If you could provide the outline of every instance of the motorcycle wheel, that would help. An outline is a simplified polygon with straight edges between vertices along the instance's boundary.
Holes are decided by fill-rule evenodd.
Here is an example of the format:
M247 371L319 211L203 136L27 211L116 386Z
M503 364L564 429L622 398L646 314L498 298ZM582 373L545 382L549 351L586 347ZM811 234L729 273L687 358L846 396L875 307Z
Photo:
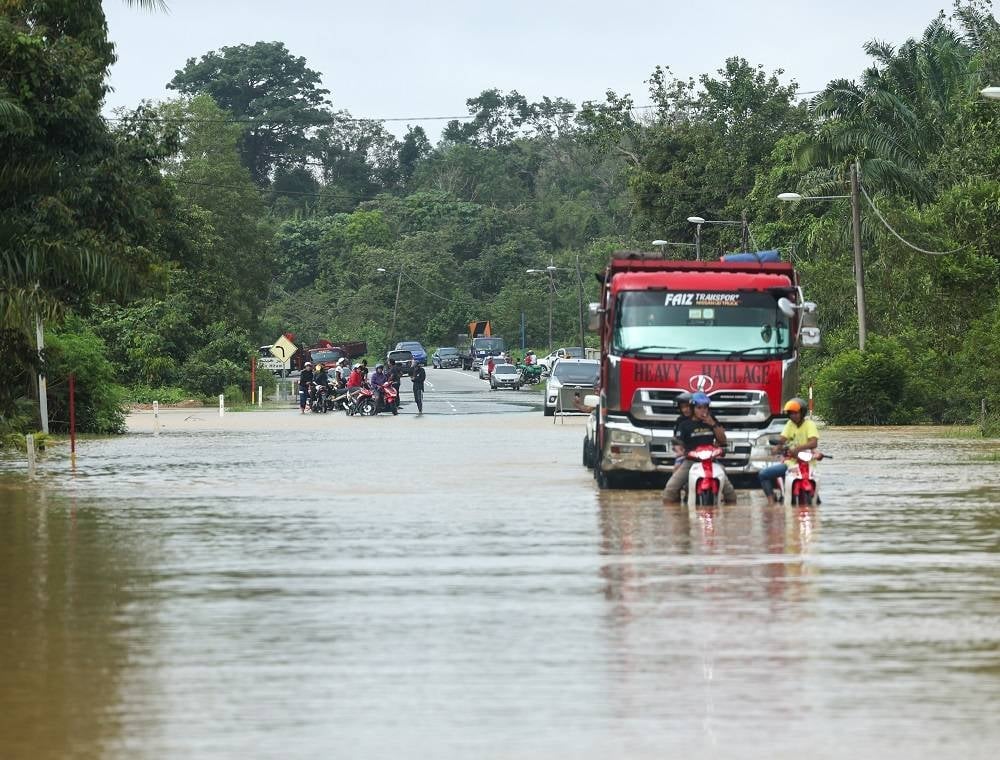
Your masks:
M375 402L370 398L366 398L359 404L358 411L361 416L375 416L376 412Z
M811 506L812 502L812 494L809 492L804 490L800 490L796 498L793 498L793 502L800 506Z

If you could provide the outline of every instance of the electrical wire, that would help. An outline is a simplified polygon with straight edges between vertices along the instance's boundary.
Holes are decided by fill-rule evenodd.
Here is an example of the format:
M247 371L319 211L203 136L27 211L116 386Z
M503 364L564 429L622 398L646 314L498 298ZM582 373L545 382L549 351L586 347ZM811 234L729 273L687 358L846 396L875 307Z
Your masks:
M409 281L427 294L448 302L454 303L458 301L458 299L449 298L429 290L411 277L405 270L401 270L401 272L406 278Z
M870 207L874 212L878 218L890 233L906 246L918 252L928 255L938 256L949 255L959 252L970 246L968 244L950 251L932 251L921 248L903 238L889 223L877 207L863 186L861 186L861 191Z

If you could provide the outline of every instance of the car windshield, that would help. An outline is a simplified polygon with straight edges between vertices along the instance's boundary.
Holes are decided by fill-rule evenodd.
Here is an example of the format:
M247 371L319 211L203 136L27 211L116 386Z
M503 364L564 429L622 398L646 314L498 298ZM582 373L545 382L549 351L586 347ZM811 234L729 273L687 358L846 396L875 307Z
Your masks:
M411 351L416 350L423 351L422 345L418 342L403 342L397 345L397 349L406 349Z
M388 358L397 361L395 362L405 361L410 361L413 357L412 352L408 351L393 351L388 354Z
M516 369L512 365L506 364L495 365L494 372L496 374L516 374Z
M439 356L453 356L458 354L457 348L441 348L437 351Z
M473 339L473 345L474 349L481 351L500 352L506 350L505 342L502 338L486 337L481 337Z
M553 376L563 383L596 385L598 378L600 366L598 362L589 363L560 361L556 366Z
M778 309L776 297L768 293L750 292L698 292L639 291L621 293L617 305L612 350L618 354L673 356L694 353L705 356L718 355L755 357L783 355L791 349L791 336L788 318Z
M578 347L572 347L570 348L565 348L564 353L566 357L575 358L585 358L585 353L583 349Z
M340 358L345 356L344 352L337 350L311 350L310 353L311 361L314 363L324 363L322 364L334 363Z

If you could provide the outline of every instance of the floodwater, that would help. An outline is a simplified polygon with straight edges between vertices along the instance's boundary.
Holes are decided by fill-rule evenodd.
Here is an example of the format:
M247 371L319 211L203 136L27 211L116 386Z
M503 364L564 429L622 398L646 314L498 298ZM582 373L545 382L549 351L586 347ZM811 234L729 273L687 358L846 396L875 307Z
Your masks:
M1000 749L1000 444L935 438L923 429L823 431L823 505L787 511L748 492L716 514L664 507L656 490L599 493L581 462L582 419L551 420L531 412L360 419L282 411L226 415L186 410L162 415L165 429L154 438L149 414L135 417L130 436L82 441L75 471L62 448L41 455L38 479L28 484L19 459L0 460L0 758L949 758L994 758Z

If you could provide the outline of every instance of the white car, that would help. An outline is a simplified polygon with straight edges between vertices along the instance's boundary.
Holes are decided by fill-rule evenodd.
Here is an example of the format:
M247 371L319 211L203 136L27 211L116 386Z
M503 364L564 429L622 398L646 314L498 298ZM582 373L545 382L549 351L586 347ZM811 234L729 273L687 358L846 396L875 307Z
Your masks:
M586 395L595 393L599 382L600 370L600 361L591 359L562 358L557 361L553 370L546 382L544 397L543 412L545 416L551 416L558 412L581 412L588 411L582 402Z
M511 388L515 390L520 390L522 379L520 373L515 366L511 364L504 363L502 364L496 364L492 373L489 378L491 390L496 390L502 388Z
M543 371L550 374L555 364L559 359L568 358L575 358L582 359L585 354L584 349L579 347L564 347L556 350L544 357L538 359L537 363L543 367Z

